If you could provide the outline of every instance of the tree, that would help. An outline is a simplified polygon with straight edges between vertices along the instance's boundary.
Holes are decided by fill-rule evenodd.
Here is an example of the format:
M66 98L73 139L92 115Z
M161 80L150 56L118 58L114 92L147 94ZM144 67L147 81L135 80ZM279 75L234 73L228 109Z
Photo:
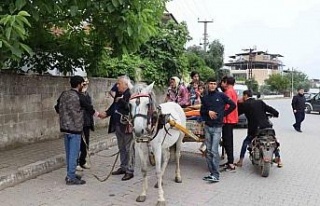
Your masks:
M33 65L35 70L42 72L55 67L64 72L70 71L76 67L85 67L89 73L94 73L102 56L105 51L109 51L109 54L115 57L120 57L124 54L135 52L139 49L140 45L147 41L151 36L155 34L157 25L161 19L165 6L166 0L91 0L89 1L85 0L71 1L67 0L51 1L36 1L16 0L16 2L23 2L24 6L19 6L24 10L30 13L31 17L29 21L32 27L28 29L29 35L27 43L33 50L35 55L24 58L20 65L16 65L17 68L23 65L28 64ZM9 13L13 4L11 0L5 0L1 5L2 13Z
M254 79L247 79L246 78L245 83L248 87L250 89L254 92L258 92L259 86L258 82L253 78Z
M206 53L201 46L200 46L195 45L191 46L187 48L187 52L196 54L198 56L202 58L203 59L204 59L205 53Z
M159 85L167 85L169 78L173 76L179 76L180 78L188 72L187 67L187 59L185 55L185 50L184 46L189 38L189 34L187 28L186 23L182 22L183 23L178 24L172 21L165 23L160 23L156 33L151 39L141 46L140 50L136 53L142 58L154 63L156 67L144 67L142 70L143 78L146 80L154 80Z
M223 61L224 53L224 46L218 41L220 40L214 40L213 42L209 44L209 49L205 55L204 59L205 59L206 64L211 68L216 71L222 68L224 60Z
M201 77L205 80L207 78L215 75L219 80L224 75L229 73L225 70L221 70L221 69L223 65L224 47L218 40L214 40L213 42L209 44L209 50L206 52L199 46L194 45L190 47L187 48L187 56L190 60L189 61L189 69L194 70L199 72ZM194 58L197 56L199 58Z
M269 76L269 78L265 80L265 83L271 87L269 88L273 91L276 91L282 93L286 92L290 86L290 81L286 76L279 74L273 74Z
M202 81L204 81L208 79L208 77L211 77L215 75L215 73L211 68L207 66L204 60L204 59L199 56L198 56L196 51L193 51L188 48L188 49L185 55L187 59L187 67L190 74L191 71L195 71L199 72L200 77Z
M310 89L311 85L309 79L308 81L308 76L304 73L298 70L293 70L292 73L287 73L286 76L289 80L291 82L293 78L293 89L296 90L299 88L304 88L306 92L307 91Z
M0 69L2 69L4 63L9 59L16 61L21 58L23 53L27 52L27 53L31 54L31 50L29 46L23 43L27 39L28 35L26 28L31 26L27 18L31 15L25 11L19 11L25 4L25 2L17 0L15 3L11 3L8 13L0 16ZM7 3L3 1L0 5L0 11L3 11L4 8L2 4Z

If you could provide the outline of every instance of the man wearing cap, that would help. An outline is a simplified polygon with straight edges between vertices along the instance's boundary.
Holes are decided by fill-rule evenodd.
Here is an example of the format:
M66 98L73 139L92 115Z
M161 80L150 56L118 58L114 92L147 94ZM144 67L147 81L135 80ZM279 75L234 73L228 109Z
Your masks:
M305 118L305 104L306 100L304 96L304 89L302 88L298 88L298 92L297 95L294 96L292 100L292 107L295 118L295 124L293 124L294 129L298 132L302 132L301 129L301 124Z
M56 110L59 115L60 123L60 131L64 133L64 138L66 157L67 171L67 175L65 179L67 185L81 185L86 183L86 181L80 179L82 178L74 173L76 172L77 160L80 150L81 135L83 131L84 121L84 109L88 111L92 115L96 113L92 106L86 103L79 93L82 91L85 81L83 77L79 76L72 76L70 80L71 89L63 92L60 96L55 107Z

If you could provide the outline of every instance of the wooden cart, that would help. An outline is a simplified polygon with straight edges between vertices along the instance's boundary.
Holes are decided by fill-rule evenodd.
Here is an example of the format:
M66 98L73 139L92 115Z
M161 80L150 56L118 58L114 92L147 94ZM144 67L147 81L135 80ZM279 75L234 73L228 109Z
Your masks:
M204 137L204 124L203 122L199 122L196 120L187 120L186 127L183 126L179 124L173 120L169 120L169 122L168 122L171 126L176 128L185 133L185 138L184 136L183 142L203 142L205 138Z

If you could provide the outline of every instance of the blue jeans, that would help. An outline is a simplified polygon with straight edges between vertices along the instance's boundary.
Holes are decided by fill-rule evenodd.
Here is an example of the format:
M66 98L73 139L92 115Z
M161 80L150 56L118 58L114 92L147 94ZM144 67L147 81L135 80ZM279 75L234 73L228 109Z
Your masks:
M249 145L250 145L253 139L253 137L249 136L247 136L244 140L241 148L240 155L240 159L243 159L245 155L246 150L248 146ZM275 157L281 158L280 157L280 155L279 148L278 148L274 151ZM280 145L277 146L279 147ZM276 143L278 144L280 143Z
M216 177L218 180L220 175L219 170L219 164L220 160L219 151L219 144L221 136L222 130L222 126L210 127L206 125L205 128L205 142L207 150L207 152L206 159L209 170L212 176Z
M65 146L66 158L67 172L67 176L69 179L73 179L77 177L75 175L76 169L78 156L80 151L81 135L82 134L65 134L64 137Z
M243 142L240 153L240 159L243 159L245 155L246 150L248 146L252 141L253 137L249 136L245 136L247 137L243 140Z

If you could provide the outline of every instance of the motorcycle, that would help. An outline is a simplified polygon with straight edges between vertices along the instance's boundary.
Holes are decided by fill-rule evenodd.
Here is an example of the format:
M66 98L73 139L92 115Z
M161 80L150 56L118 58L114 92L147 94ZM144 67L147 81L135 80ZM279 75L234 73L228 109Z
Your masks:
M250 151L250 159L253 165L256 165L260 167L260 172L262 177L268 177L270 172L271 165L273 164L273 157L274 153L278 148L279 145L275 136L275 132L273 128L269 127L271 128L260 129L258 132L257 136L253 139L251 143L249 153Z

